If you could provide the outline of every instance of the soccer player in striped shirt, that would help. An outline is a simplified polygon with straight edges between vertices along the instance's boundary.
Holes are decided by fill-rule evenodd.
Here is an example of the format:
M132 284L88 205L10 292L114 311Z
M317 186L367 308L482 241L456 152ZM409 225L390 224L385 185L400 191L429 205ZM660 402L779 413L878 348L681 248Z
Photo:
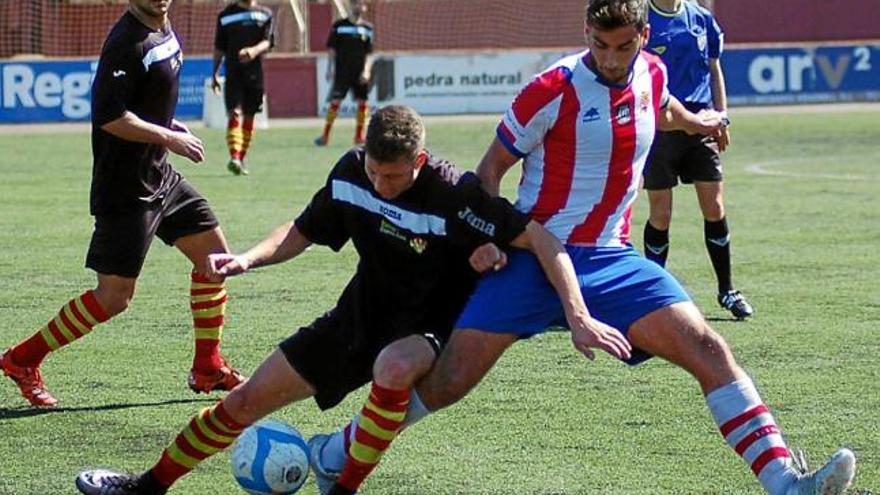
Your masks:
M489 270L503 262L501 248L516 247L535 252L560 297L569 302L564 313L578 316L586 312L572 266L561 244L546 230L500 198L490 197L472 173L464 173L424 151L425 127L414 110L399 106L380 108L368 125L366 149L358 147L345 154L334 166L326 182L295 221L284 224L242 256L218 255L213 258L220 275L235 275L260 266L278 263L297 257L313 242L338 251L350 240L359 255L358 268L334 308L281 343L249 379L214 406L193 417L150 470L134 477L103 470L87 470L77 477L77 489L88 495L161 494L205 459L229 446L245 427L286 404L312 397L321 409L333 408L350 392L372 381L369 397L362 410L363 419L356 431L356 453L363 456L342 481L352 487L377 464L385 439L395 436L408 406L411 386L430 369L481 271ZM629 346L620 332L599 323L590 330L589 344L621 358L629 357Z
M55 317L37 332L0 355L0 369L17 384L22 395L35 407L54 407L58 401L47 390L39 368L47 355L89 334L95 327L127 309L150 244L155 236L179 249L192 263L190 303L194 324L195 354L188 384L193 391L230 390L244 378L227 364L219 351L227 297L223 277L210 273L207 255L228 251L226 239L208 203L168 162L169 151L198 163L204 160L202 142L173 117L178 97L178 81L182 58L181 47L166 15L172 1L130 0L128 12L116 23L104 43L92 89L92 145L94 158L90 208L95 218L95 226L85 265L97 273L97 286L66 303Z
M245 163L245 158L253 138L255 115L261 111L264 94L262 56L270 50L274 42L272 13L270 9L257 5L256 0L240 0L227 6L218 16L215 36L212 78L212 87L215 92L220 91L219 70L221 61L225 60L226 79L224 89L224 100L228 115L227 140L230 158L227 167L234 175L248 175L248 169Z
M749 318L753 313L752 307L732 283L730 235L723 200L723 176L720 155L731 142L727 126L716 136L691 135L679 130L658 133L645 168L644 178L650 206L650 214L644 228L644 255L664 267L669 251L669 227L672 215L672 189L679 183L693 183L704 219L704 240L717 279L719 304L739 319ZM723 50L723 33L711 13L694 2L683 0L649 0L649 22L651 29L647 49L658 54L667 67L670 92L690 111L697 112L707 109L715 109L726 115L726 91L720 57Z
M795 467L777 424L748 375L741 369L724 339L710 327L683 288L665 269L639 255L629 243L631 209L639 190L641 173L657 129L681 129L694 134L713 134L724 128L720 114L711 111L698 115L689 112L666 89L666 70L660 58L643 50L649 34L646 0L592 0L587 7L585 27L588 49L562 59L531 81L518 95L497 128L497 135L476 170L488 191L497 195L502 177L514 164L523 160L517 207L558 237L573 260L588 313L575 322L561 314L563 304L545 281L533 276L539 265L532 255L520 251L509 256L506 268L483 276L460 317L449 342L430 372L411 393L402 429L437 409L454 404L479 382L509 346L553 326L570 325L574 347L591 360L594 356L583 338L598 320L624 332L634 350L627 363L634 365L654 355L687 370L699 383L710 411L724 439L746 463L769 495L835 495L845 492L855 473L855 456L849 449L841 449L819 470L805 474ZM313 470L321 477L327 464L339 464L346 450L332 447L346 434L338 432L323 443ZM338 486L329 492L334 495L347 493Z

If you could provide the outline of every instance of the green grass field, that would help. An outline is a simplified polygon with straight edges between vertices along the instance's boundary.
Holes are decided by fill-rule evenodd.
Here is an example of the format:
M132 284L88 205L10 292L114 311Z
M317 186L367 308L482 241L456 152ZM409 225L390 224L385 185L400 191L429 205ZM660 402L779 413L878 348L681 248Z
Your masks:
M804 448L817 465L841 445L850 446L861 459L853 493L880 493L880 332L880 237L878 112L812 112L800 113L734 113L733 146L725 156L728 214L733 234L735 282L756 306L756 316L749 322L734 322L715 304L715 282L702 240L702 225L692 188L677 188L670 265L758 385L792 447ZM568 333L554 332L516 345L469 398L404 433L364 488L369 494L757 494L762 492L745 464L723 443L694 381L681 370L655 359L632 370L605 355L588 363L570 346ZM0 495L74 494L73 478L83 468L106 467L137 471L150 466L189 417L218 398L190 394L185 383L191 360L192 334L187 295L189 266L184 257L156 240L129 311L48 359L42 370L50 388L62 401L55 411L28 410L11 381L0 377ZM94 275L82 267L93 223L87 209L92 156L87 132L51 134L0 134L0 348L12 345L45 323L68 299L93 286ZM351 138L346 121L336 129L335 144L323 150L311 146L318 127L277 128L258 133L250 156L251 176L235 178L226 172L223 132L200 130L210 158L198 167L177 159L174 164L211 200L234 250L241 251L301 210ZM230 280L225 353L242 371L252 371L280 340L331 307L354 268L355 255L349 245L340 255L320 247L289 263ZM429 122L429 146L439 154L471 169L493 134L493 119ZM293 405L276 415L309 435L341 425L361 404L365 392L359 391L337 408L322 415L312 402ZM225 452L207 461L177 485L173 494L237 494ZM639 246L648 203L641 197L634 221L635 244ZM513 173L506 189L511 195L518 173ZM301 493L317 493L311 480Z

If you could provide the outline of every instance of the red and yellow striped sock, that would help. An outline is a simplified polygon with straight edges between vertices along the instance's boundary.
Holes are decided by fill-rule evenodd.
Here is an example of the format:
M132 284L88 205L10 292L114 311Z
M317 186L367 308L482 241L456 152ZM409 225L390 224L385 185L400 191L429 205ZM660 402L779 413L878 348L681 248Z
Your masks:
M350 445L343 469L337 483L351 491L356 491L366 478L379 462L382 456L398 433L407 411L410 393L410 389L397 390L385 388L373 383L369 397L362 410L357 424L354 441Z
M161 458L151 470L154 477L163 487L168 487L195 468L197 464L209 457L223 450L233 443L247 425L240 424L232 419L225 410L222 401L211 408L206 408L200 413L192 418L188 425L179 433L174 442L169 445L162 454Z
M254 131L255 120L254 116L245 116L242 127L242 146L240 155L240 159L244 159L247 153L253 137Z
M227 130L227 142L230 158L235 159L241 159L243 156L242 151L244 143L244 135L241 123L236 115L231 115L228 121Z
M48 354L90 333L94 326L110 318L95 297L93 291L89 290L66 303L55 317L30 337L13 347L11 353L12 363L22 367L38 367Z
M223 281L219 282L214 282L193 270L191 278L190 305L194 321L195 343L195 355L193 363L193 369L205 373L209 373L223 366L223 362L220 352L220 348L227 295Z
M358 105L356 117L356 127L354 140L355 144L362 144L365 140L365 127L369 111L368 103L362 100Z
M325 123L322 135L322 140L325 144L329 142L329 136L332 129L333 124L338 114L339 109L340 105L337 103L330 103L325 118Z

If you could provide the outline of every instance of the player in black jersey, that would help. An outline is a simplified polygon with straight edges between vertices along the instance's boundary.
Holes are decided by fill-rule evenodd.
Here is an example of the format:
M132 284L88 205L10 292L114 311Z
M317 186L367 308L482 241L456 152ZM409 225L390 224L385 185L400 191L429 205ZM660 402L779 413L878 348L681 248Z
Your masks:
M327 40L328 62L326 77L328 81L333 81L331 90L328 96L329 103L322 135L316 138L314 142L319 146L324 146L328 143L331 130L342 101L350 89L357 103L356 124L354 144L362 144L364 140L364 127L367 120L368 110L367 100L371 75L374 29L371 23L364 20L363 16L367 9L366 3L362 0L350 0L350 15L346 18L336 21L332 26Z
M340 158L323 186L296 220L283 225L243 255L224 254L212 256L217 275L236 275L256 267L283 262L302 254L310 244L320 244L339 251L350 239L360 258L357 270L333 309L287 339L263 362L251 378L215 406L204 410L181 432L152 469L134 477L103 470L84 471L77 479L77 486L85 494L161 493L203 460L230 445L245 427L288 403L314 397L321 410L334 407L350 392L371 381L373 385L361 418L386 418L360 421L358 428L371 426L382 429L382 436L395 435L409 400L409 388L431 368L477 278L477 272L503 266L507 257L499 248L526 248L535 252L571 316L586 310L571 263L561 244L541 226L515 210L505 199L489 197L473 173L463 173L447 162L436 159L423 149L425 131L419 116L408 107L392 106L380 109L372 119L367 132L366 149L355 148ZM622 334L592 334L593 344L609 351L627 346Z
M264 93L262 57L274 44L272 10L258 5L256 0L239 0L227 6L218 16L215 34L212 80L212 87L215 92L220 91L219 73L220 63L225 59L226 78L224 92L224 100L228 115L227 140L230 158L227 168L235 175L247 175L248 171L244 160L253 137L255 114L261 111Z
M35 407L52 407L58 402L46 389L38 367L49 353L90 333L94 326L124 311L131 300L142 265L154 236L177 248L192 261L191 306L195 329L195 356L188 384L194 391L229 390L242 381L241 375L226 364L219 351L226 296L223 277L209 270L208 254L228 252L226 240L207 202L168 162L169 151L199 163L205 158L201 140L173 117L178 95L178 80L182 59L179 42L166 16L171 1L130 0L129 8L112 29L103 46L92 88L92 145L94 157L90 209L95 218L95 226L85 265L97 273L97 287L69 301L47 325L0 356L0 369L19 385L22 395Z

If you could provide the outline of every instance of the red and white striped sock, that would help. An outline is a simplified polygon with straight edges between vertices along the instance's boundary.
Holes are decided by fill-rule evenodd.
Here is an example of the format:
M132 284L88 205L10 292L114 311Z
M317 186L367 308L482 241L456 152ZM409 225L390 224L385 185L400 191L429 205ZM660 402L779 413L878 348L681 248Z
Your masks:
M793 468L788 448L772 415L761 399L751 379L746 378L730 383L712 391L706 397L710 410L725 440L750 467L769 495L784 495L788 489L798 476L797 471Z

